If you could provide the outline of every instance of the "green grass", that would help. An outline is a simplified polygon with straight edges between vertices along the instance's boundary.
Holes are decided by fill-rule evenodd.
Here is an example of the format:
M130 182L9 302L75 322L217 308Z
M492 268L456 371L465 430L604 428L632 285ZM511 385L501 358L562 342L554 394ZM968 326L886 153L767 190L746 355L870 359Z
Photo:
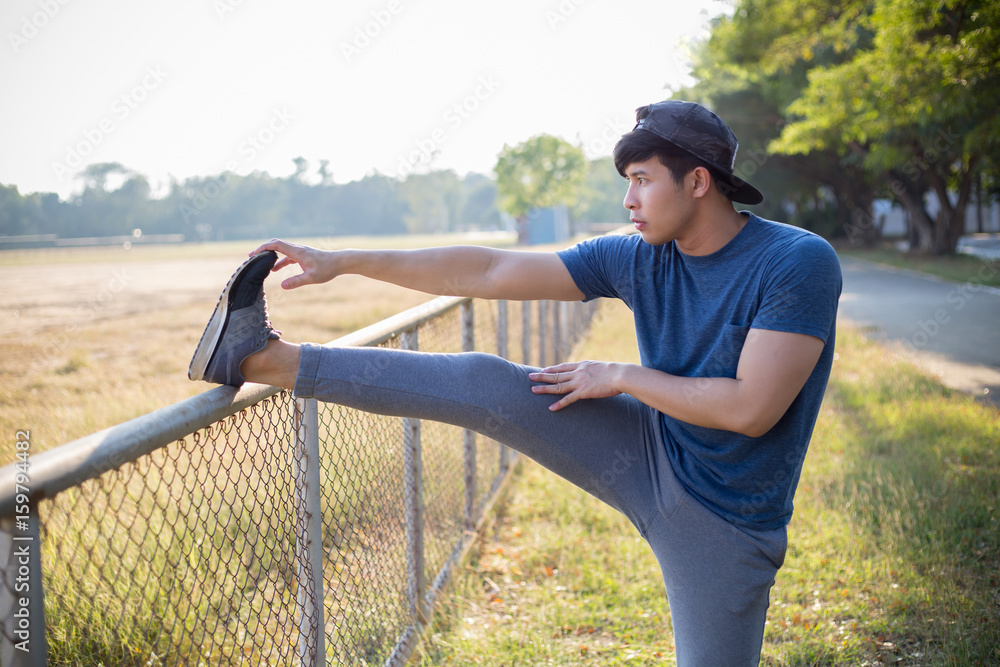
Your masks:
M867 249L846 247L838 247L837 252L843 256L853 257L900 268L927 273L952 282L1000 287L1000 262L987 260L967 255L959 255L942 257L922 256L901 252L890 247Z
M1000 413L975 403L972 398L949 390L851 329L842 329L838 342L838 356L796 497L796 514L789 528L789 552L772 591L762 662L769 665L1000 665ZM656 561L627 519L528 460L488 534L442 603L442 612L420 647L418 665L648 665L674 663L668 608ZM604 309L579 357L634 360L628 313L618 306Z

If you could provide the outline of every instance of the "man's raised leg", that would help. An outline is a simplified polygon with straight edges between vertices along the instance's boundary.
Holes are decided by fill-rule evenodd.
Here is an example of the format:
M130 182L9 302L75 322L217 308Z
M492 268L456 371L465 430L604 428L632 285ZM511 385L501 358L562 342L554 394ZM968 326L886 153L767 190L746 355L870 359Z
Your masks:
M299 366L300 354L300 346L280 339L268 341L264 349L245 358L240 367L242 374L247 381L279 387L291 390L294 388Z
M238 387L247 380L292 389L297 397L310 397L374 413L439 421L478 431L517 450L623 512L641 531L660 499L657 467L663 464L663 445L656 412L628 395L583 401L556 412L548 410L554 398L531 391L530 368L482 353L436 354L376 348L341 348L283 342L270 323L262 284L277 260L273 250L254 255L235 272L227 284L193 356L188 377Z
M376 348L349 348L327 347L305 343L299 347L300 359L294 390L296 397L309 397L373 413L432 420L451 424L479 432L518 451L623 512L641 531L660 500L656 467L663 464L663 445L655 412L628 395L582 401L554 413L548 409L555 398L533 393L529 373L535 370L486 353L443 354Z

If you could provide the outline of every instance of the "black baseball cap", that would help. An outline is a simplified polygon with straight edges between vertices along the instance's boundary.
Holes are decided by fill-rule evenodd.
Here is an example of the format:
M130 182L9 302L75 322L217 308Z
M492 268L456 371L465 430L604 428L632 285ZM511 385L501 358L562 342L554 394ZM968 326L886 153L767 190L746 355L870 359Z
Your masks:
M637 109L637 123L633 130L644 130L652 133L705 162L715 173L716 178L723 183L729 197L736 202L752 205L761 203L764 197L757 189L734 174L735 161L738 145L736 136L725 122L716 114L700 104L684 101L668 100Z

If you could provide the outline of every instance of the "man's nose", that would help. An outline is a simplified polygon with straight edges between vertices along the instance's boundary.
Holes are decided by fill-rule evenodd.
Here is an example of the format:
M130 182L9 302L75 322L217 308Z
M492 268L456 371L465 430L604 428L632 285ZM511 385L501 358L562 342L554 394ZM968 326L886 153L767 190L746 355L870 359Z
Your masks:
M623 205L626 209L631 210L637 208L638 204L637 200L633 193L631 185L627 190L623 201Z

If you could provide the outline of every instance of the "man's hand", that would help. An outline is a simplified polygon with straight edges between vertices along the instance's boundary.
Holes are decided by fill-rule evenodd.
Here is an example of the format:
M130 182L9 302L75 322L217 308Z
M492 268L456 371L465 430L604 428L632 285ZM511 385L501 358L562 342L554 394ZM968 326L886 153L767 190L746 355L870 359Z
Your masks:
M285 279L281 284L282 288L287 290L310 284L318 284L327 282L338 275L334 259L336 254L331 251L323 251L312 247L292 244L277 239L273 239L251 252L251 256L266 250L272 250L282 255L271 271L276 271L293 264L298 264L303 272Z
M621 377L623 365L609 362L582 361L564 363L542 369L529 375L529 379L543 384L533 386L532 391L537 394L567 394L563 398L551 405L550 410L557 411L581 399L600 398L610 397L623 393L616 387Z
M677 419L700 426L731 431L754 437L762 436L781 419L810 376L823 350L823 341L812 336L766 330L752 329L745 342L738 364L736 378L683 377L632 364L585 361L556 365L528 375L531 380L542 383L531 388L534 393L566 395L551 406L550 410L558 410L580 399L608 397L623 393L631 395L643 403Z

